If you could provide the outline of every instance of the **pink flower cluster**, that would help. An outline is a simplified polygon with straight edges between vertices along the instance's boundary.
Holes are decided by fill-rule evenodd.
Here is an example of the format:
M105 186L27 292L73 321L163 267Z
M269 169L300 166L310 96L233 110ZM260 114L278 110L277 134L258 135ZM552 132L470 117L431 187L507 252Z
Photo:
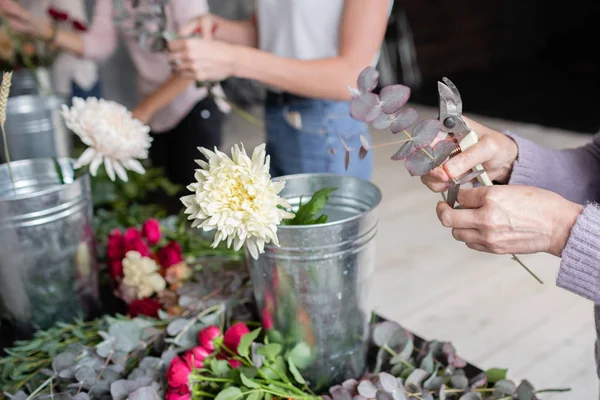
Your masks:
M155 219L148 219L139 230L133 227L128 228L124 233L120 230L116 229L109 233L107 247L108 272L116 288L118 289L124 276L123 269L123 261L128 251L136 251L143 257L152 258L161 268L160 274L166 277L172 289L176 289L180 275L179 270L189 268L183 264L184 258L180 244L175 241L170 241L165 244L161 245L162 235L160 223ZM162 305L157 299L147 298L130 300L119 296L128 303L128 312L131 317L142 315L157 317ZM167 272L172 268L177 269L176 273ZM117 289L116 293L123 293Z
M233 325L222 335L220 329L216 326L210 326L205 328L199 333L198 338L199 345L189 350L183 354L173 359L167 371L167 379L169 387L168 391L166 395L166 400L189 400L191 397L191 386L189 382L190 375L193 370L203 368L204 362L208 357L214 356L216 359L227 360L230 366L235 369L239 368L243 364L238 360L233 358L233 354L237 354L237 350L241 340L244 335L250 333L249 329L242 321Z

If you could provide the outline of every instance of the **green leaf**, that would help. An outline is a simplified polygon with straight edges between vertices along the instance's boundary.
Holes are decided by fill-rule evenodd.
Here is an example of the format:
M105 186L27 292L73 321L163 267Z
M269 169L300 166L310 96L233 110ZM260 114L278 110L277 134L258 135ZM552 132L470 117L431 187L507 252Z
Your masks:
M252 343L258 336L260 334L261 328L259 328L241 337L240 343L238 347L238 354L244 358L248 358L250 349Z
M485 376L486 374L489 383L493 383L506 379L508 369L492 368L485 371Z
M280 344L276 343L271 343L265 345L257 350L257 353L266 357L270 360L274 360L281 352L282 351L282 347Z
M327 221L327 217L323 215L317 217L317 214L320 213L327 203L331 193L337 190L337 188L324 188L314 193L310 201L304 205L300 204L295 216L289 223L289 225L310 225L318 223L322 223Z
M523 380L520 384L517 389L517 396L518 400L532 400L534 397L535 393L535 389L532 384L528 381L527 380Z
M292 349L288 357L288 359L292 360L295 366L302 370L306 368L310 365L312 361L312 357L311 350L308 344L304 342L300 342Z
M294 363L291 357L288 361L289 369L292 375L297 382L302 385L306 384L306 382L298 370Z
M263 400L273 400L273 396L269 393L265 393L265 399Z
M261 387L255 382L248 378L242 373L240 374L241 380L243 385L251 389L257 389Z
M210 367L212 372L218 377L225 377L229 373L230 369L228 362L226 360L222 360L212 359L210 363Z
M263 391L254 391L249 395L247 396L247 400L261 400L261 399L263 395Z
M234 386L231 386L227 388L218 393L215 399L216 400L234 400L239 398L242 397L242 392L239 388Z

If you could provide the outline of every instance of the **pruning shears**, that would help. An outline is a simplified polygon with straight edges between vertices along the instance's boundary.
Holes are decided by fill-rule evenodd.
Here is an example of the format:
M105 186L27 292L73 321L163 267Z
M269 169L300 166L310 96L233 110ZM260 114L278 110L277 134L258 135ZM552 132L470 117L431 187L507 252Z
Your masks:
M478 137L475 131L473 131L462 117L462 102L460 94L455 85L447 78L443 78L442 82L438 82L439 102L439 120L442 126L442 131L452 135L458 142L458 147L452 155L455 155L469 148L478 142ZM478 165L473 168L473 172L479 172L477 179L479 183L485 186L492 186L493 184L483 166Z

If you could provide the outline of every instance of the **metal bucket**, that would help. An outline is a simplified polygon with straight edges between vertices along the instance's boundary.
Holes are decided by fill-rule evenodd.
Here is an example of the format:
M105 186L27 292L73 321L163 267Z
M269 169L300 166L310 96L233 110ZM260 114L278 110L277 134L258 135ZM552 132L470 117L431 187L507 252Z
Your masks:
M360 377L366 367L371 311L368 298L375 265L374 239L377 229L376 209L382 198L380 190L373 183L354 177L329 174L301 174L282 177L287 183L281 195L296 207L302 199L305 204L316 191L329 187L337 188L323 211L329 218L326 224L307 226L278 226L279 248L268 244L258 260L247 257L256 298L263 324L271 340L283 343L288 350L295 352L303 375L313 389L318 390L330 387L347 379Z
M6 164L0 165L0 313L2 324L9 323L18 338L28 337L35 330L48 328L58 321L71 321L76 317L84 318L95 312L98 301L98 272L95 254L92 221L93 213L89 174L75 179L71 159L37 159L10 162L15 182L16 194L11 185ZM61 171L65 183L61 185L58 170Z
M41 97L41 96L28 95L9 98L7 108L7 118L5 126L8 144L9 153L12 161L37 158L70 157L72 145L71 136L60 113L60 106L65 103L63 98L56 96ZM3 150L0 155L0 161L5 163ZM0 135L0 148L4 148L3 140Z
M47 68L39 67L40 68L35 68L33 72L26 68L21 68L13 71L11 83L10 97L15 97L29 95L49 95L52 91L52 87L51 73Z

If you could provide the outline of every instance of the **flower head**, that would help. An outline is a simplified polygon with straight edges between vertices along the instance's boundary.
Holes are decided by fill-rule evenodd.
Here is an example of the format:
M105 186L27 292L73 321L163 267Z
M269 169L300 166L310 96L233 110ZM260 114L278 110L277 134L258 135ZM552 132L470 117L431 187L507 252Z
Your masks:
M206 157L208 162L200 160L196 161L201 168L196 171L195 177L197 182L191 184L187 188L194 193L181 199L186 208L185 213L190 214L188 219L193 220L192 227L201 228L205 231L216 230L213 247L226 239L228 248L233 244L235 250L239 250L245 243L251 255L256 259L260 253L264 252L264 245L269 242L279 246L277 235L277 227L283 219L293 218L295 216L285 210L291 208L288 202L278 195L285 185L284 181L272 182L269 172L270 157L266 155L264 143L255 148L250 159L243 146L234 145L231 158L216 149L214 152L204 148L199 149Z
M199 369L203 367L203 363L206 358L209 357L210 353L209 351L201 346L197 346L192 349L187 351L183 356L185 361L191 369Z
M152 139L149 135L150 128L132 117L131 113L123 106L114 102L91 97L84 100L74 96L72 108L62 105L62 114L68 128L72 130L88 147L75 163L75 168L79 168L85 165L90 165L90 173L95 176L99 167L103 163L110 180L115 180L115 173L123 182L128 180L126 169L132 170L141 174L146 172L138 159L147 159Z
M156 300L151 298L146 298L144 299L140 299L134 300L129 304L128 309L128 315L132 318L142 315L151 317L156 318L158 317L158 312L162 305Z
M160 263L163 268L169 268L183 261L183 256L182 249L179 243L175 241L171 241L165 246L160 249L158 253L158 258Z
M178 290L181 284L192 276L192 269L184 262L179 262L179 263L172 265L166 269L165 276L165 280L169 283L171 290Z
M211 352L215 350L215 340L221 337L221 331L218 326L213 325L205 328L200 331L198 337L200 345Z
M182 357L178 356L172 360L167 372L166 376L167 376L168 385L170 388L179 389L182 387L189 388L189 376L191 372L191 367Z
M138 251L128 251L123 262L123 272L124 276L122 284L131 289L135 289L135 297L138 299L149 297L155 293L160 292L165 289L166 283L163 277L158 273L159 267L153 259L147 257L143 257Z
M224 346L230 350L236 353L239 345L243 336L251 332L250 331L246 324L242 322L239 322L231 326L225 333L223 341Z
M157 244L161 238L161 229L160 222L154 218L150 218L143 224L142 229L142 236L147 240L148 244L153 245Z

